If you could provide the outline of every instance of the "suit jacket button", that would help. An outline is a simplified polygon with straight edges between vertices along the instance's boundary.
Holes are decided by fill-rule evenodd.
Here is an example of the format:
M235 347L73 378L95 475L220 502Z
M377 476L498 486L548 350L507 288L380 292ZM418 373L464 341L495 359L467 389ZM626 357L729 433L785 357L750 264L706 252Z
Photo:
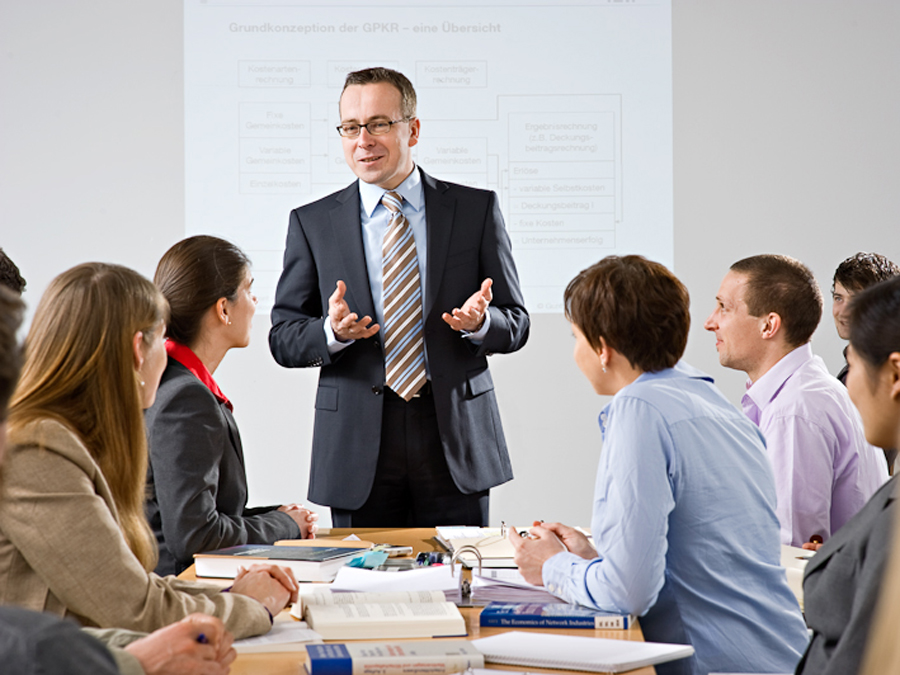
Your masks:
M376 348L380 347L380 343L378 340L374 340L373 343Z
M376 385L372 387L372 391L376 396L382 394L382 388Z

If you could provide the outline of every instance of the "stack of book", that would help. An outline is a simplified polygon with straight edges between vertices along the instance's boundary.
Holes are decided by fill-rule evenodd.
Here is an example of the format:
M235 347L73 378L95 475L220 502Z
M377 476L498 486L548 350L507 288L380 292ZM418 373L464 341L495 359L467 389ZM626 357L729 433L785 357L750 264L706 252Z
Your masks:
M310 582L327 582L334 579L339 569L353 558L365 552L370 547L320 546L240 545L194 555L195 568L197 577L234 578L241 567L245 568L255 563L272 563L291 568L297 581Z

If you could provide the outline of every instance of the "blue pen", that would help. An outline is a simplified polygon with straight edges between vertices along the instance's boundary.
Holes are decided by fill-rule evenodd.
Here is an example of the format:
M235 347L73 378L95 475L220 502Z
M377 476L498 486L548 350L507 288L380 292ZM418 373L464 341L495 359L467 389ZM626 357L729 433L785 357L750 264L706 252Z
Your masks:
M197 638L196 641L201 644L208 644L208 639L204 633L200 633Z

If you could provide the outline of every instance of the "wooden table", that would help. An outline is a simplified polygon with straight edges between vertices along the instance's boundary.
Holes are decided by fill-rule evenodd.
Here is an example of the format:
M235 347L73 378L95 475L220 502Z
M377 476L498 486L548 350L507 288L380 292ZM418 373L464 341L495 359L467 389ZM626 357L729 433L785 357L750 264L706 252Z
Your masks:
M321 530L317 538L326 539L341 539L352 533L367 541L413 547L414 553L443 550L433 539L435 532L433 528L408 529L403 530L366 528L342 529ZM232 675L307 675L304 666L305 652L285 652L284 653L240 654L231 669ZM627 630L553 629L515 629L527 632L543 632L639 641L644 641L639 625ZM507 632L505 628L484 628L479 625L480 607L463 607L460 611L466 622L469 640ZM486 664L487 669L498 670L555 673L574 673L575 671L552 670L518 666ZM654 667L646 667L637 670L629 671L630 675L656 675ZM193 567L182 575L193 578Z

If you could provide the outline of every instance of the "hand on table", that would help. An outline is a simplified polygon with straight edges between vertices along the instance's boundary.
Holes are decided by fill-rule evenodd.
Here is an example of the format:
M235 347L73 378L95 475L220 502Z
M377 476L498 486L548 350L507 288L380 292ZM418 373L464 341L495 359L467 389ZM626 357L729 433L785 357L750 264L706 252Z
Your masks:
M378 324L372 324L372 317L366 316L360 319L356 313L351 312L348 304L344 298L346 291L346 286L344 282L339 280L333 293L329 298L329 306L328 315L333 333L338 340L345 342L352 340L369 338L377 333L380 328Z
M128 645L125 649L139 660L146 675L224 675L229 672L231 663L236 659L236 653L232 646L233 638L218 618L201 614L193 614L178 622L157 631Z
M256 564L248 567L239 569L230 592L238 593L251 597L262 603L273 616L277 614L289 604L297 601L299 588L292 571L288 568L272 564Z
M277 510L285 513L293 519L300 529L301 535L300 539L314 539L318 529L317 520L320 518L318 514L305 508L299 504L289 504L280 506Z
M443 313L442 318L450 327L457 331L477 332L481 327L492 298L492 280L488 278L482 282L480 289L467 299L462 308L454 308L451 313Z

